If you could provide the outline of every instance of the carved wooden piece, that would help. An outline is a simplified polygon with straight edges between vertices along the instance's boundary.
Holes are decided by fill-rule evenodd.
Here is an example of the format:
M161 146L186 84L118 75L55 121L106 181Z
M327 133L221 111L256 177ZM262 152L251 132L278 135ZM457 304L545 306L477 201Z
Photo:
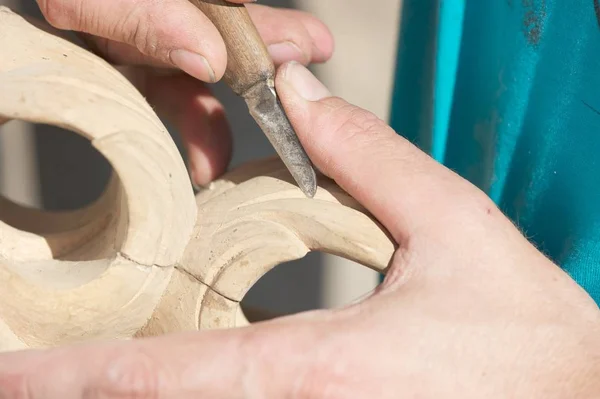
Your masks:
M384 271L394 250L393 242L356 202L331 181L323 177L315 199L308 199L293 183L283 163L277 159L261 160L231 172L194 198L186 168L165 127L141 95L126 78L103 60L64 39L41 30L4 7L0 7L0 121L15 119L64 127L85 137L112 164L115 173L102 197L85 209L69 212L53 213L24 208L0 197L0 351L31 347L55 346L90 339L123 339L182 331L239 326L248 323L238 305L245 294L260 277L281 262L297 259L314 250L330 252L359 262L376 270Z

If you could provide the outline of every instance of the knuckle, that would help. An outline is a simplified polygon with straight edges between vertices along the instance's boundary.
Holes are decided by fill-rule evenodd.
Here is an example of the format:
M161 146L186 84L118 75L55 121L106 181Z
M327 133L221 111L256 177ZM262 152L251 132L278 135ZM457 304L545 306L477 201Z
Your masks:
M348 103L340 98L332 97L321 101L325 111L320 114L317 120L312 121L313 129L318 129L324 148L338 148L336 152L330 151L323 153L323 167L331 173L335 173L335 169L346 162L340 162L339 157L346 157L357 152L373 155L390 156L386 152L390 152L390 138L397 138L397 134L390 134L391 128L381 119L371 112Z
M151 55L156 52L156 43L153 39L147 26L147 24L140 20L133 23L133 27L129 32L129 42L133 43L136 48L142 53L147 55Z
M160 30L163 24L153 22L154 16L163 13L168 14L169 9L163 10L153 10L156 6L154 2L140 2L130 10L115 27L124 33L115 32L115 36L124 35L123 41L132 45L145 55L154 56L158 54L158 37L165 34Z
M332 361L325 365L320 365L314 364L310 366L298 375L294 385L296 389L292 396L295 399L310 399L314 398L327 399L355 398L356 388L352 382L356 376L351 376L347 369L343 364L344 360L339 359Z
M351 105L348 105L341 108L339 113L341 120L336 131L336 139L351 142L364 145L365 141L369 142L378 138L378 134L388 126L379 118L371 112Z
M114 358L109 361L108 366L94 389L100 397L134 397L140 399L157 399L159 396L159 390L161 382L164 377L164 372L157 363L148 355L140 351L134 352L119 353Z
M348 106L343 108L340 113L341 121L338 125L333 134L338 145L344 148L344 152L348 152L353 153L357 151L373 151L380 153L383 151L387 151L388 145L380 145L380 141L386 136L381 134L388 129L387 125L373 113L354 106Z

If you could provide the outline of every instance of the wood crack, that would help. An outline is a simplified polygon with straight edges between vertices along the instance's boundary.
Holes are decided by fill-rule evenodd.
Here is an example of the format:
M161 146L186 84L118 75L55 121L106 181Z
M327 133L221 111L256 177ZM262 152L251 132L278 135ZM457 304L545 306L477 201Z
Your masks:
M236 303L240 303L240 301L232 298L220 292L214 288L210 285L201 280L201 279L188 271L180 265L175 265L175 269L183 273L192 279L201 284L205 286L210 290L222 297L232 302Z

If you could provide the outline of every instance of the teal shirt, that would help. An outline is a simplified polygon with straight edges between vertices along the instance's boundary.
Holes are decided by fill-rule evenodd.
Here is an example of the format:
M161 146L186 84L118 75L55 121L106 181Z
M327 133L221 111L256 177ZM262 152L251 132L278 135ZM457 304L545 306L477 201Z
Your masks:
M600 304L600 0L404 0L391 123L392 127L439 161L485 191L536 246L568 273Z

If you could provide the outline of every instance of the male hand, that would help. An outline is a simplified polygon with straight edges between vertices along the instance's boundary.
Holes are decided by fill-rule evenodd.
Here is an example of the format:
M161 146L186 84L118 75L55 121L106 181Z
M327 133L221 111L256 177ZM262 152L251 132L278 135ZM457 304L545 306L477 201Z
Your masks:
M217 29L203 13L187 0L37 0L44 17L53 27L83 33L88 44L109 62L118 65L151 66L136 71L135 84L160 116L170 121L182 135L187 150L191 176L196 184L205 185L224 172L229 164L232 147L231 136L222 105L217 101L203 82L214 83L222 78L228 62L225 45ZM306 64L324 62L330 58L333 50L333 40L326 26L316 18L304 12L274 8L253 4L248 4L247 8L269 50L276 65L293 60ZM186 74L163 74L158 70L167 68L182 71ZM228 0L233 3L252 3L256 0Z
M365 301L342 309L315 311L252 325L246 328L182 334L124 342L80 345L51 350L14 353L0 355L0 395L3 399L156 398L166 399L205 398L218 399L249 398L389 399L406 398L520 398L600 398L600 313L598 307L577 284L533 247L483 193L415 148L373 115L331 95L303 66L291 63L279 70L277 85L281 99L314 164L368 208L389 231L399 245L383 285Z

